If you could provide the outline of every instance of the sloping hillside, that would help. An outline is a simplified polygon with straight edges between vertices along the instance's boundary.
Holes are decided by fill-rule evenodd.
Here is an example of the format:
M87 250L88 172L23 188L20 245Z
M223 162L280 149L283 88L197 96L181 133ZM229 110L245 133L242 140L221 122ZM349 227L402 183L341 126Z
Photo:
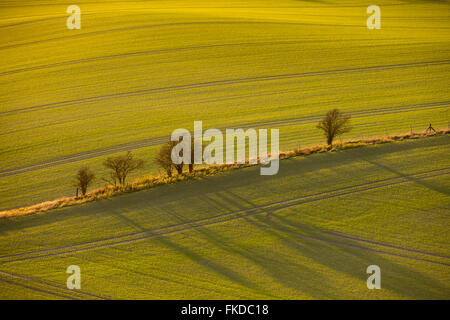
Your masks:
M262 177L256 167L239 170L195 181L188 181L78 206L34 215L0 220L0 298L76 298L225 299L296 299L329 298L344 299L379 298L448 299L450 272L449 232L450 212L450 175L449 136L440 136L315 155L282 161L278 175ZM82 291L66 290L66 267L77 264L82 270ZM382 290L367 290L366 285L368 265L379 265L382 273Z

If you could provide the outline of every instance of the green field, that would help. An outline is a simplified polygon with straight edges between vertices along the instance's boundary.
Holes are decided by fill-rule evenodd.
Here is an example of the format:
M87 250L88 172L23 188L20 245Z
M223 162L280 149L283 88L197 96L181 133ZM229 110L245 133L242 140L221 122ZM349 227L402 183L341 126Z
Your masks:
M0 210L74 194L73 175L81 165L89 164L97 173L96 187L103 184L101 177L106 176L101 164L107 156L130 149L147 161L144 169L133 176L157 172L153 159L155 152L175 128L192 128L194 120L202 120L205 128L256 127L279 128L281 148L285 150L324 142L321 134L314 126L328 109L338 108L353 115L353 131L341 138L346 139L425 130L430 122L437 128L448 127L450 63L450 4L446 1L380 1L382 30L368 30L366 9L369 4L353 1L326 1L262 0L246 1L198 0L131 2L105 2L78 1L81 11L81 30L68 30L66 8L72 1L17 1L0 3L0 151Z
M188 181L115 197L110 199L33 215L0 220L0 298L69 298L230 299L448 299L450 291L450 252L449 248L450 196L450 136L446 135L410 141L399 142L283 160L278 175L261 177L257 166L194 181ZM64 289L68 275L64 272L70 264L81 267L82 287L80 291ZM381 269L381 290L368 290L366 286L366 267L377 264Z
M67 8L73 1L11 1L0 1L0 211L75 194L74 174L84 164L96 171L96 182L90 189L103 186L107 173L101 163L108 157L130 150L145 162L144 169L132 173L129 179L160 172L153 160L160 147L177 127L192 130L195 119L203 121L203 128L280 128L280 150L288 150L325 143L323 135L315 126L328 110L336 108L351 116L352 130L336 141L424 131L431 123L435 129L448 128L450 119L450 1L382 0L376 3L381 9L381 30L368 30L366 8L373 3L357 1L231 0L76 1L81 10L81 30L67 30ZM257 166L222 173L33 215L0 219L0 299L450 299L450 136L446 134L282 160L277 176L261 176ZM79 265L82 277L82 290L66 289L67 266ZM381 290L368 290L366 267L377 264L381 269Z

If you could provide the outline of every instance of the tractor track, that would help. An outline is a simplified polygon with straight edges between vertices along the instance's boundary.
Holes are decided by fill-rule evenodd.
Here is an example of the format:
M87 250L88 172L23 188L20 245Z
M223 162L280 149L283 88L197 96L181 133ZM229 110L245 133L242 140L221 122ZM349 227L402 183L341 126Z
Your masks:
M419 250L409 249L397 246L382 243L374 241L364 239L357 237L352 236L348 236L348 235L336 232L328 232L322 232L333 237L337 237L353 241L361 242L364 243L377 246L381 246L393 249L411 252L435 257L439 258L450 259L450 257L438 254L431 253L425 252Z
M61 165L99 157L126 151L130 151L148 147L157 146L162 144L169 140L169 136L158 137L140 140L108 147L96 149L66 156L40 163L23 166L0 171L0 178L6 177L38 170L46 169ZM392 114L406 112L432 109L450 107L450 101L443 101L434 103L399 106L355 112L350 115L355 118L361 118L371 116ZM294 125L299 125L317 122L322 117L318 116L313 117L288 119L280 121L276 121L252 123L247 123L240 126L234 126L233 128L269 127L280 127Z
M322 26L335 27L337 26L342 27L361 28L365 28L365 26L356 25L338 24L340 25L321 23L316 23L298 22L290 21L286 22L282 21L234 21L230 20L216 21L200 21L180 22L176 22L155 24L132 26L85 32L80 34L60 36L56 37L19 43L12 44L1 46L0 50L10 49L39 44L56 41L84 38L104 34L110 34L116 32L124 32L157 28L190 26L211 25L270 25L301 26ZM7 25L1 27L7 27Z
M359 245L352 243L346 243L312 236L303 236L314 240L340 246L345 246L360 249L365 251L374 252L391 256L393 256L413 260L424 262L446 266L450 268L450 264L448 263L432 260L422 258L414 257L409 256L404 254L394 253L383 250L380 250ZM383 247L389 247L389 245L380 245ZM363 239L359 239L356 241L360 241ZM408 252L410 250L404 249ZM446 259L450 259L450 258L446 257Z
M108 60L128 57L139 56L156 55L170 53L208 49L231 47L256 46L286 45L306 43L318 43L343 42L340 40L286 40L282 41L271 41L249 42L227 43L181 47L167 48L121 53L110 55L100 56L88 58L78 59L35 66L22 68L0 72L0 76L15 74L25 72L65 66ZM359 40L346 40L349 41L361 41Z
M9 280L7 280L0 278L0 282L2 282L10 284L17 286L19 286L23 288L31 290L36 291L50 295L60 298L72 300L79 300L73 297L60 294L50 291L37 288L27 285Z
M52 295L56 297L68 299L72 300L76 300L97 299L106 300L106 298L95 295L78 290L71 290L67 288L48 283L44 281L4 271L0 271L0 276L10 278L6 279L0 278L0 281L36 291ZM21 283L23 281L28 284ZM43 286L45 288L39 288Z
M140 96L157 93L171 92L184 90L199 89L221 86L250 83L290 79L296 79L310 77L336 75L363 72L372 72L423 66L427 66L446 65L450 64L450 60L440 60L438 61L419 62L409 63L397 64L362 67L329 70L309 72L284 74L252 77L231 79L219 80L181 85L170 86L118 93L109 94L69 100L22 108L0 112L0 116L4 116L21 113L25 113L81 104L86 103L91 103L106 100L128 97Z
M0 257L0 265L15 262L32 260L76 253L109 247L145 240L197 229L203 227L225 223L238 219L274 212L280 210L329 199L341 197L358 193L412 182L413 181L433 178L450 174L450 167L397 177L388 178L370 182L336 189L276 202L241 210L226 213L210 217L182 223L174 225L161 227L145 231L98 240L75 245L3 256ZM408 252L415 252L413 250L372 242L371 244ZM450 258L420 251L416 252L417 253L434 257L445 258ZM349 236L347 240L364 242L364 240L356 238L352 239ZM338 239L342 237L328 233L323 234Z

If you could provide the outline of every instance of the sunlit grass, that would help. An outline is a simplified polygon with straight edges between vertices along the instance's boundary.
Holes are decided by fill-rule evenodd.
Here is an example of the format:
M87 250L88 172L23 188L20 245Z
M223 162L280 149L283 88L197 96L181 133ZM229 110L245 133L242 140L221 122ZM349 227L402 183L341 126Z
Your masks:
M383 299L446 299L449 288L448 256L449 187L447 175L418 180L407 180L411 175L449 167L448 152L449 136L442 136L423 139L402 141L284 160L278 176L261 177L256 166L196 180L186 181L94 202L33 215L0 220L0 232L2 239L0 270L40 279L53 285L65 286L67 266L74 264L82 269L83 291L109 298L205 299L278 299ZM115 237L133 238L137 232L149 238L119 245L23 261L19 259L53 253L47 252L12 257L8 255L71 246L56 253L90 247L89 242L98 241L102 244L113 243ZM371 291L366 288L366 267L373 264L380 265L382 272L382 290ZM197 225L200 220L242 211L211 225ZM11 297L25 297L29 290L6 287L7 293ZM407 182L364 191L358 185L376 186L399 181ZM292 208L273 204L302 198ZM342 188L353 193L333 198L327 196L341 193ZM353 240L332 235L328 232L338 233ZM164 231L176 231L168 235Z
M320 118L328 109L337 108L349 113L367 112L351 120L356 128L343 139L400 133L411 130L422 132L430 123L439 128L448 127L448 105L430 106L448 100L449 63L419 65L370 70L364 68L449 60L448 28L448 3L385 1L381 3L383 28L372 32L365 27L366 8L351 1L331 3L283 0L243 2L239 1L164 1L107 3L78 2L82 12L82 30L69 30L65 27L66 5L36 4L28 7L24 2L3 4L0 13L0 50L3 62L0 68L0 113L0 142L0 169L5 170L59 159L66 156L167 135L177 128L191 128L194 120L203 120L205 128L221 128L247 125L258 127L288 121L280 127L281 149L288 149L323 143L314 121L305 123L296 120ZM2 178L0 208L9 208L73 194L70 178L79 166L87 163L102 176L101 157ZM152 160L157 146L139 149L139 155L147 160L146 173L158 172ZM386 108L391 111L383 115L371 111ZM354 72L337 72L336 70L363 68ZM278 76L259 82L251 78ZM310 76L304 74L323 71L332 72ZM409 106L420 106L411 110L401 109ZM103 184L99 179L96 188ZM282 77L297 74L291 78Z

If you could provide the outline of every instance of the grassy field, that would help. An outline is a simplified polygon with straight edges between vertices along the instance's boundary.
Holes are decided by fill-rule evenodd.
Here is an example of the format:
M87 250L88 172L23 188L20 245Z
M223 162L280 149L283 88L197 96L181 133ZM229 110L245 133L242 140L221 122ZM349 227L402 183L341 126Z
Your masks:
M343 138L381 135L424 130L430 122L437 128L448 127L450 63L449 20L449 3L445 1L380 1L382 30L367 30L367 4L354 1L316 1L270 0L236 1L176 0L140 2L77 1L81 11L81 30L67 30L66 25L68 1L10 1L0 3L0 52L3 62L0 67L0 209L16 207L73 194L72 177L81 164L89 164L97 173L96 187L102 185L101 177L106 175L101 165L106 156L127 150L135 150L136 155L147 160L145 168L134 176L157 172L153 159L155 150L175 128L192 128L194 120L202 120L205 128L224 128L244 126L280 128L280 141L282 150L324 141L314 124L329 109L338 108L353 115L354 130Z
M99 299L103 298L204 299L394 299L448 299L450 290L449 212L450 202L450 137L446 135L282 160L279 175L261 177L256 166L194 181L188 181L81 205L33 215L0 220L0 298L44 298ZM65 271L70 264L81 267L82 291L65 290L67 275ZM367 290L366 285L368 265L380 265L382 290Z

